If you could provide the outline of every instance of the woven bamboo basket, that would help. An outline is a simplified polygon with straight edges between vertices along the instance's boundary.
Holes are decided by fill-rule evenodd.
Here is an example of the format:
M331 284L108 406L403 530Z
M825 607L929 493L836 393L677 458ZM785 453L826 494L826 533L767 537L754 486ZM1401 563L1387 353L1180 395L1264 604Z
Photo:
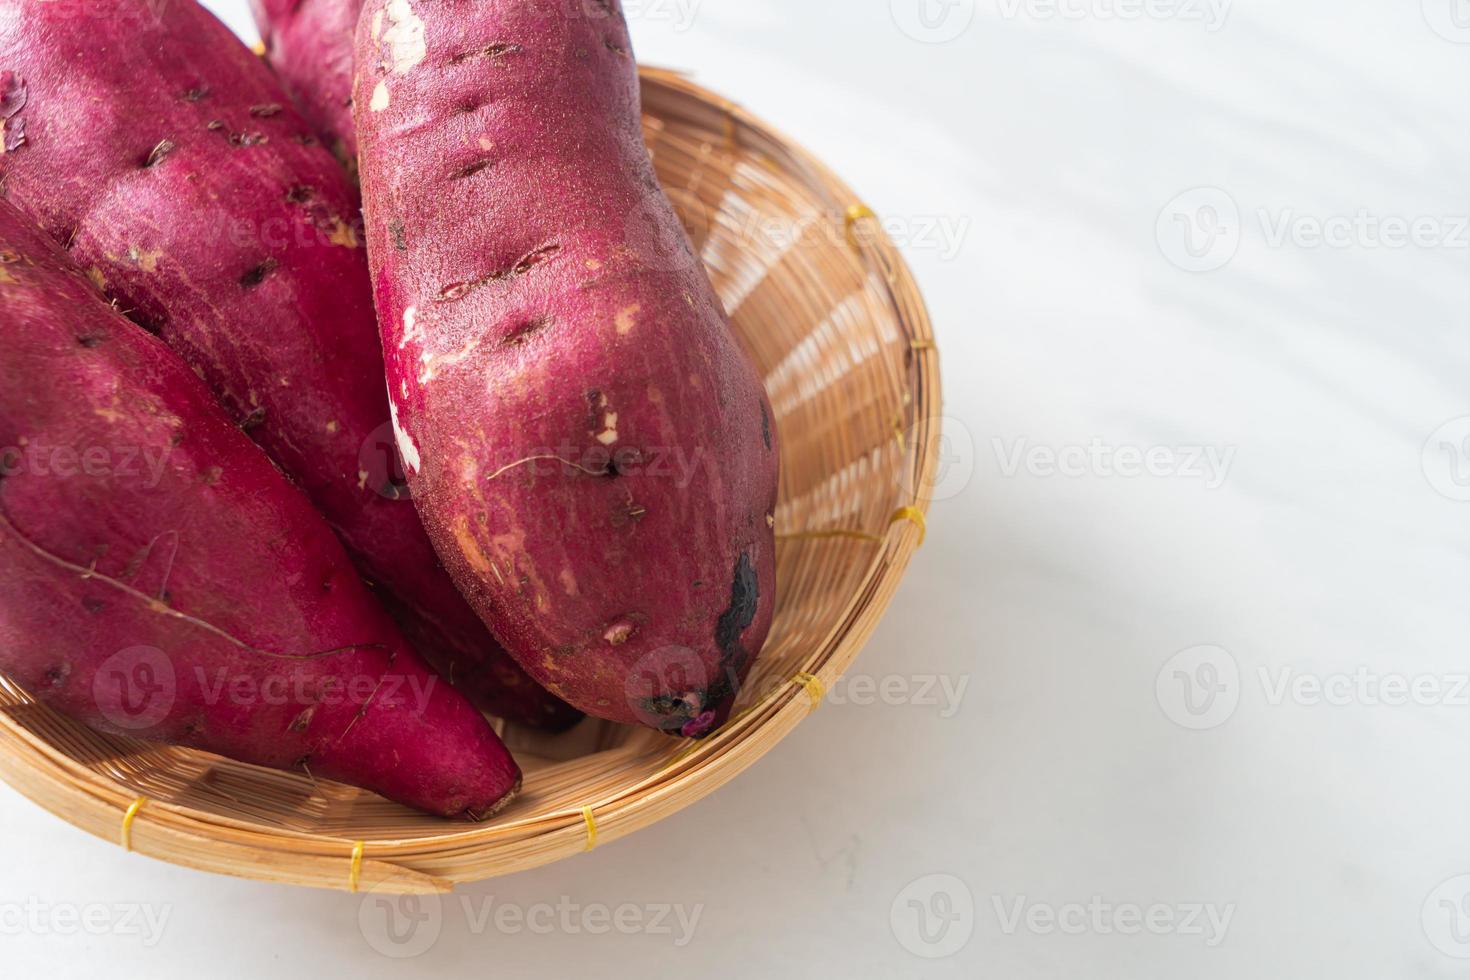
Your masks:
M201 753L96 734L35 702L0 675L0 775L27 797L91 833L155 858L219 873L308 886L405 894L448 891L452 886L547 864L637 831L717 790L775 746L820 704L824 691L847 669L875 627L924 533L925 495L936 470L940 389L937 355L927 314L908 270L868 209L823 165L733 104L666 70L644 69L645 133L662 182L675 201L744 342L765 377L782 437L781 502L777 513L779 598L773 631L729 723L704 742L684 741L591 719L556 738L500 725L526 774L523 793L485 825L451 823L412 812L358 789L262 769Z

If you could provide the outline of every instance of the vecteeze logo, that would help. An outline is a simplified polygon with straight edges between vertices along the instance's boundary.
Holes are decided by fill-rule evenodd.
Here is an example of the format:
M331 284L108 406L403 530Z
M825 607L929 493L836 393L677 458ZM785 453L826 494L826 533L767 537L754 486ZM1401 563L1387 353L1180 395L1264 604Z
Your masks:
M1470 959L1470 875L1459 875L1440 884L1426 899L1421 911L1421 923L1425 934L1434 948L1447 957L1463 960Z
M375 951L389 959L408 959L420 956L432 949L441 936L444 922L443 900L437 895L394 895L374 889L365 898L359 908L359 925L364 938Z
M1165 715L1181 727L1196 731L1203 731L1219 727L1233 716L1240 702L1242 686L1238 662L1229 652L1218 646L1202 645L1183 650L1169 659L1160 670L1156 679L1156 698Z
M1030 901L1026 895L1008 899L993 895L992 905L1002 932L1009 936L1024 931L1037 935L1124 935L1178 936L1201 939L1207 948L1216 948L1225 941L1237 906L1209 903L1155 903L1147 905L1129 902L1113 903L1094 895L1089 901L1054 904Z
M1127 22L1145 20L1203 24L1207 33L1219 32L1226 24L1233 0L998 0L1001 16L1007 19L1026 18L1041 21L1122 21Z
M1156 238L1161 252L1172 264L1186 271L1199 273L1215 271L1227 265L1239 251L1242 233L1239 207L1231 195L1218 187L1200 187L1182 193L1165 205L1156 222Z
M398 896L379 887L370 892L359 907L359 925L365 939L375 951L391 959L412 959L428 953L440 940L450 910L462 913L465 928L471 936L531 934L535 935L648 936L665 938L681 950L693 941L705 905L623 903L613 906L601 903L580 903L565 895L555 901L526 905L500 901L493 896L478 898L465 895L450 904L437 895Z
M120 730L128 732L144 732L157 726L167 718L174 705L177 694L177 679L172 661L162 650L145 645L125 649L105 660L93 678L93 697L100 714Z
M894 936L904 948L914 955L927 959L939 959L955 955L969 943L975 928L975 908L973 895L964 881L950 874L931 874L913 881L896 896L890 909L890 923Z
M1422 465L1424 473L1431 486L1442 496L1457 502L1470 502L1470 415L1446 423L1433 433L1423 448Z
M1457 44L1470 44L1470 0L1420 0L1424 18L1432 30L1443 38Z
M895 23L910 38L927 44L942 44L955 40L964 34L975 20L976 0L890 0L891 15Z

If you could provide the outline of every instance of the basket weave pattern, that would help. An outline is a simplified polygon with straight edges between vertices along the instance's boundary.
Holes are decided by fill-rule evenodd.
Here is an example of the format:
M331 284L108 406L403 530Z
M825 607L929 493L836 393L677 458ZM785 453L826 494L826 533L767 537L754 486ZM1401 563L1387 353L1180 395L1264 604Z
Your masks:
M353 788L253 767L186 749L158 746L98 734L46 708L0 675L0 775L25 795L84 829L150 856L209 871L318 887L426 893L552 862L641 829L716 790L768 751L816 707L824 691L851 663L890 600L924 530L922 488L930 486L937 458L938 362L927 314L906 266L858 199L826 168L737 107L672 73L644 69L645 134L661 180L676 204L747 349L763 373L780 429L783 463L777 523L779 600L771 638L753 670L732 720L715 737L696 743L591 720L559 738L501 727L526 772L524 792L511 806L484 825L455 824L420 815Z

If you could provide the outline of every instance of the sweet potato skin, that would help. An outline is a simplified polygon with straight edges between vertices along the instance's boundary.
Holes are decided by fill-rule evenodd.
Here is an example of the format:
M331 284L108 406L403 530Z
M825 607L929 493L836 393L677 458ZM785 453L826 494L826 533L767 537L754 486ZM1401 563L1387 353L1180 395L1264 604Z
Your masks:
M364 575L391 598L413 640L440 671L487 711L525 723L563 729L578 715L533 684L499 648L444 572L412 506L388 480L393 446L366 259L356 227L356 190L294 109L270 70L195 0L89 0L88 5L0 0L0 106L10 147L0 158L0 179L10 200L34 218L136 322L155 332L203 377L233 417L307 493L357 559Z
M358 29L354 102L370 255L400 447L425 524L458 584L524 668L556 694L592 715L690 736L705 735L721 722L769 630L775 603L774 533L778 455L772 416L759 378L732 334L725 313L657 180L642 140L636 70L621 9L615 2L576 5L575 14L556 0L367 0Z
M356 170L357 145L352 116L353 38L363 0L252 0L252 8L271 64L309 122L350 170Z
M469 702L429 671L363 587L339 542L306 500L227 418L202 384L171 351L110 308L48 238L8 204L0 202L0 527L0 669L42 700L99 730L191 746L267 767L302 770L363 787L440 816L479 817L498 808L520 783L519 770L488 724Z

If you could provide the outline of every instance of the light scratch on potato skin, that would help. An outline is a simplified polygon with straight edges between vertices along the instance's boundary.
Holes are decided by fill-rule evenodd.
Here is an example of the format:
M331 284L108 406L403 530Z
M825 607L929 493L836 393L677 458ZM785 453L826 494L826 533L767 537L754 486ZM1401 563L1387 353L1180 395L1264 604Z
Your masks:
M141 592L118 580L96 571L95 567L83 567L58 556L35 542L17 528L0 509L0 529L6 530L27 550L47 563L76 575L83 581L95 581L108 586L138 601L142 607L152 612L198 628L246 652L267 658L291 661L311 661L362 649L388 649L381 643L354 644L315 653L298 655L278 653L251 646L215 625L167 606L160 600Z

